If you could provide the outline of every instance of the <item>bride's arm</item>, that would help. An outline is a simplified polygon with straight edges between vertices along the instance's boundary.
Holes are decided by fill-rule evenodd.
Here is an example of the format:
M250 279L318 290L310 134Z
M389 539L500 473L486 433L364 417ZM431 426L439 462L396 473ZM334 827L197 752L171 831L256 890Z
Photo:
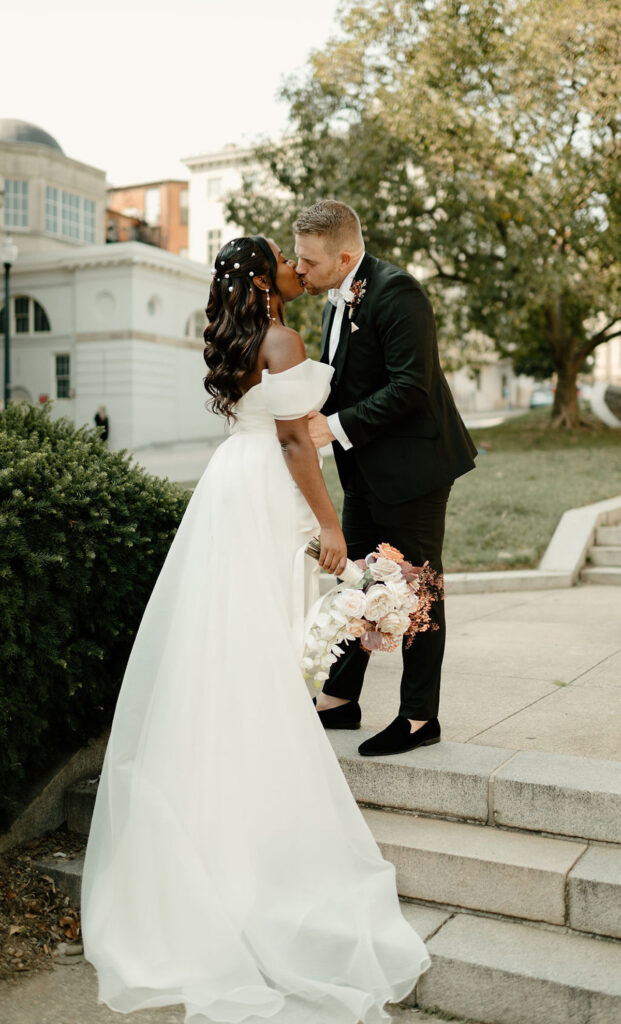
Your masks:
M288 470L304 496L319 523L321 532L321 552L318 564L327 572L334 573L344 568L347 555L346 545L336 511L330 499L320 467L317 452L308 430L308 418L305 414L302 418L290 420L276 420L277 433ZM276 374L305 361L306 357L303 341L299 334L285 327L275 326L270 329L262 347L262 352L270 374Z

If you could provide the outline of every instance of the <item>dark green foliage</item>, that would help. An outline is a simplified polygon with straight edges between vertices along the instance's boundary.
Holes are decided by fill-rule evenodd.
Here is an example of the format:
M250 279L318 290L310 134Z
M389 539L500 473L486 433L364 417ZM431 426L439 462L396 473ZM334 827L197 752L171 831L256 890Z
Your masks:
M66 753L79 747L111 721L124 668L139 621L188 500L188 493L133 466L127 453L110 452L92 429L77 429L66 420L52 421L49 409L18 404L0 414L0 824L7 822L36 779Z

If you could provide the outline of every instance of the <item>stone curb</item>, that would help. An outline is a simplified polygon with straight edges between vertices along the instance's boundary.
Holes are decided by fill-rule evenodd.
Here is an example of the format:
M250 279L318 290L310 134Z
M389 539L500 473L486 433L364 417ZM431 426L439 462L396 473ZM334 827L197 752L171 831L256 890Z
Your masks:
M445 574L445 586L447 594L454 595L497 592L529 591L570 587L576 584L598 527L621 523L621 495L610 499L566 511L560 521L537 569L450 573ZM335 584L333 578L327 574L320 574L320 590L323 595Z
M545 572L562 572L571 574L573 584L577 581L580 571L584 567L588 551L594 540L597 528L606 525L614 525L621 522L621 495L610 499L566 511L562 517L539 565L539 570Z
M67 761L16 820L8 831L0 837L0 854L29 840L40 836L59 827L65 820L65 802L67 790L86 775L98 776L101 770L110 731L106 730L102 735L79 750Z
M473 825L383 811L364 809L364 816L385 858L395 865L399 896L522 920L527 920L560 926L572 925L566 918L568 879L574 866L587 850L586 844L529 834L493 829L486 825ZM589 932L591 916L586 907L581 919ZM597 881L591 881L596 904L600 905ZM621 891L621 879L615 889Z
M355 732L330 730L329 737L354 796L359 803L470 821L482 822L520 830L542 832L546 834L621 844L621 762L528 751L515 751L488 746L442 742L433 746L387 757L361 758L357 752L358 744L373 734L364 730Z
M423 1010L438 1011L461 1018L473 1018L491 1024L615 1024L621 1019L621 945L606 940L563 934L523 924L458 914L444 924L428 942L433 967L421 977L416 990L416 1002Z

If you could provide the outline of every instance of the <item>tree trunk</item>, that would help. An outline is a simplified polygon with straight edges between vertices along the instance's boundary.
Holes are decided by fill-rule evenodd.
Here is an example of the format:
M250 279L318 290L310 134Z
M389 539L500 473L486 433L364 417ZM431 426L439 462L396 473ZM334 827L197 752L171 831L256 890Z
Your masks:
M578 406L577 379L578 367L570 361L568 364L558 368L557 383L551 417L551 426L556 427L561 427L569 429L577 429L582 425Z
M576 356L577 340L572 334L571 327L568 321L568 310L564 295L560 295L547 309L547 318L550 346L553 354L557 372L557 382L551 418L551 426L557 428L576 429L581 426L578 404L577 385L577 375L581 362Z

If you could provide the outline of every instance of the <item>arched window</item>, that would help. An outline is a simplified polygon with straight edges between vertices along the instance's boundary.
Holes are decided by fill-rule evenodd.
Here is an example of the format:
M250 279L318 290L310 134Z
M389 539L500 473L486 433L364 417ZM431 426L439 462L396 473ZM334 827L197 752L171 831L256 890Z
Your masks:
M200 309L191 314L186 323L185 332L185 336L202 340L203 338L204 331L207 325L206 315L204 310Z
M11 335L28 334L51 331L49 319L45 310L38 301L26 296L15 296L10 301L10 310L11 316L10 323ZM0 310L0 334L5 334L5 311L3 306Z

